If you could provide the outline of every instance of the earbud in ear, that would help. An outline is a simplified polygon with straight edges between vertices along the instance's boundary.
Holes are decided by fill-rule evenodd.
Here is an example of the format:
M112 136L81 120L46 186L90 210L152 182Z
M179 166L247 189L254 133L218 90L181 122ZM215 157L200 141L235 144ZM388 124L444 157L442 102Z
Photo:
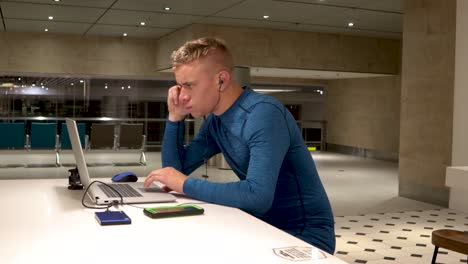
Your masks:
M219 85L219 90L221 93L222 89L222 86L224 82L222 79L219 79L219 83L218 81Z

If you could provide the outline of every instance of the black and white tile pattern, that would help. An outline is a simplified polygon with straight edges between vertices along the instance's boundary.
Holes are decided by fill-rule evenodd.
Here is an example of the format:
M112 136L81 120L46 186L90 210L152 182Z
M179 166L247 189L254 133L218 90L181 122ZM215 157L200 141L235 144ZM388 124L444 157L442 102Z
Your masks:
M434 247L431 242L432 231L439 229L454 229L462 231L468 231L468 214L448 209L434 209L436 210L414 211L391 213L370 214L355 216L335 216L336 246L335 256L349 263L384 264L431 263ZM467 263L467 256L455 252L440 248L436 263Z

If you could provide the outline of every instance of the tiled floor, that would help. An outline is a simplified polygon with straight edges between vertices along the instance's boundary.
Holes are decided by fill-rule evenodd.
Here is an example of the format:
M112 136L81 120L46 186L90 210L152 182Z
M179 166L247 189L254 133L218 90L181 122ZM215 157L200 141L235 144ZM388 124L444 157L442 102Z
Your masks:
M460 230L468 230L468 215L433 205L404 198L398 196L398 163L388 162L326 152L313 152L313 156L320 176L327 192L335 215L337 241L336 256L350 263L390 263L395 264L430 263L433 251L430 238L432 230L442 228L452 228ZM63 178L66 185L69 167L30 168L0 168L0 179L35 178ZM149 152L147 155L148 165L128 167L102 166L88 168L92 177L109 177L121 171L132 171L141 177L148 175L150 171L161 167L160 152ZM1 151L0 156L0 165L12 163L29 164L54 163L54 153L21 152L15 153ZM88 163L130 162L138 161L139 153L111 152L85 152ZM190 176L200 178L208 171L208 180L215 182L226 182L239 180L231 170L222 170L215 167L201 167ZM437 263L466 263L466 256L441 249ZM74 159L70 151L64 151L61 157L63 163L73 163Z
M335 217L337 245L335 255L348 263L365 263L369 264L384 263L402 264L411 263L431 263L434 247L431 243L431 232L437 229L454 229L468 232L468 214L461 213L450 209L435 209L433 210L424 210L388 213L370 214L354 216L347 216ZM467 256L451 251L440 248L436 263L467 263Z

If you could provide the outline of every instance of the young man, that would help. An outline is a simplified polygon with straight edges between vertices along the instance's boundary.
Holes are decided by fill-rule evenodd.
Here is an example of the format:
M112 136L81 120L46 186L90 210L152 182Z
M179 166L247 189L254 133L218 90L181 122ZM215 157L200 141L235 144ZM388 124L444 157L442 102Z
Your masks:
M172 54L172 62L177 84L169 89L167 102L169 113L163 140L162 151L163 169L153 170L144 182L147 187L154 181L158 181L166 185L167 189L183 193L200 200L239 208L333 255L335 247L334 222L328 198L319 177L313 160L305 145L295 120L286 108L279 102L271 97L259 94L247 87L241 88L233 78L233 70L234 66L232 56L222 41L215 38L202 38L187 42ZM222 183L214 183L193 178L186 177L211 157L220 152L224 155L228 163L239 178L240 182ZM184 117L189 113L195 117L207 116L197 135L188 146L183 146L184 126Z

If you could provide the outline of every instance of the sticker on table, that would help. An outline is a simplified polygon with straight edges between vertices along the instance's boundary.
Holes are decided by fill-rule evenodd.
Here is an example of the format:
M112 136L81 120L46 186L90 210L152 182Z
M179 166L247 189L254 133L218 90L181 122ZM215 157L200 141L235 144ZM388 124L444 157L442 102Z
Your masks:
M327 257L325 253L324 253L320 250L316 248L310 247L303 247L293 246L295 247L275 248L274 247L273 252L279 257L293 261L303 261L312 260L323 259Z

